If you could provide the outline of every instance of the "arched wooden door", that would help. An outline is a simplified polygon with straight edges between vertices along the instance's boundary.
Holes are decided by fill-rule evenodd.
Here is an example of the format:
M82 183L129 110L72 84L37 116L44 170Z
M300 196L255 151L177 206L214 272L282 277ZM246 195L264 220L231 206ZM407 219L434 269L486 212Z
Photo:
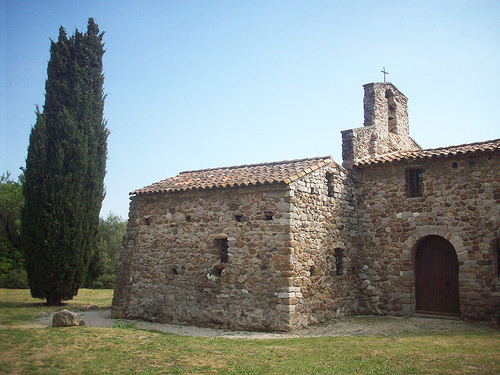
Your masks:
M458 273L459 269L458 258L453 245L445 239L439 236L429 236L423 240L417 249L415 256L416 306L416 311L422 313L428 313L450 315L460 315Z

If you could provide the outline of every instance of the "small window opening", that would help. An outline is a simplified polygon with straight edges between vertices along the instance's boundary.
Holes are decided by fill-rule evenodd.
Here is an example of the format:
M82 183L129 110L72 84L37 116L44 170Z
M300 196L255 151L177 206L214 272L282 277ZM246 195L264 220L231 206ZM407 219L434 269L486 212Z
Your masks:
M218 244L220 253L220 259L221 263L227 263L228 261L228 248L229 248L228 244L228 240L227 238L223 238L218 240Z
M210 273L212 276L216 276L218 277L222 276L222 272L226 267L224 264L220 263L221 264L217 264L211 268Z
M217 244L220 256L220 263L215 265L210 271L210 274L217 277L221 277L223 269L227 266L224 264L228 262L228 239L226 238L221 238L216 240L216 244Z
M176 267L175 267L171 268L171 270L172 274L177 275L178 275L178 272Z
M316 269L314 265L313 264L310 268L309 273L310 271L310 276L313 277L311 276L315 276L316 272Z
M186 216L185 219L186 222L190 222L191 220L191 216Z
M329 197L333 197L334 195L334 189L333 178L333 174L331 173L326 173L327 185L327 193Z
M235 219L237 222L241 222L242 220L243 215L241 215L237 214L239 215L234 215L235 217Z
M453 169L457 169L458 167L458 165L455 161L453 164L452 162L452 167Z
M420 169L407 169L406 172L406 185L407 197L423 197L423 181L422 176L424 171Z
M390 133L397 134L397 121L396 110L397 108L393 93L389 90L388 89L385 96L387 100L388 116L388 130Z
M145 217L144 220L145 225L148 226L151 224L150 218L149 217Z
M215 266L214 266L210 272L213 276L215 276L220 277L222 274L222 272L225 267L223 264L219 264Z
M335 274L338 275L342 275L343 273L343 249L338 248L336 249L335 250L335 255L334 255L336 262L336 270Z
M263 214L265 214L265 219L266 221L270 221L273 220L273 213L271 211L267 211Z

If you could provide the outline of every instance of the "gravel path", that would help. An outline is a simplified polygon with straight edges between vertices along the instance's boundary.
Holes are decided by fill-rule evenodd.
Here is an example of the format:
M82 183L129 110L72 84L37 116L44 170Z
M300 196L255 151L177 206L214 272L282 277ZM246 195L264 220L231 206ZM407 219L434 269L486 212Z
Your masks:
M98 309L77 312L78 316L90 327L111 327L119 323L133 323L137 328L157 331L184 336L237 338L260 339L306 337L335 336L394 336L412 333L418 333L475 332L494 329L479 324L469 323L459 320L438 319L415 317L396 318L392 317L357 316L335 319L328 323L313 326L289 333L250 332L242 331L231 331L227 330L147 322L139 320L123 320L110 318L110 309ZM53 314L38 318L37 324L47 327L51 325Z

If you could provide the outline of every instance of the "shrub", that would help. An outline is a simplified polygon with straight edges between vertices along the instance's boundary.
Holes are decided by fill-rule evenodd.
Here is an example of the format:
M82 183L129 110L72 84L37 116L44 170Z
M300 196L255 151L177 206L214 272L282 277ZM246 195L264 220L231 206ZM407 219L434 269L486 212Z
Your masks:
M90 288L95 289L113 289L115 285L116 277L116 275L112 274L105 274L100 276L95 280L94 280L90 286Z
M29 288L29 286L26 271L23 269L12 269L4 273L0 278L0 287L4 288L13 289L25 289Z

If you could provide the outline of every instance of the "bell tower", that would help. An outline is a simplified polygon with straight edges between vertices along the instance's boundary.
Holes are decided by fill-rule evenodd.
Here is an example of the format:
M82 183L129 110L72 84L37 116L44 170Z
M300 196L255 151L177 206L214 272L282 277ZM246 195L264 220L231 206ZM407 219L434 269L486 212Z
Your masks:
M398 151L422 149L409 135L409 127L407 97L403 94L390 82L364 84L364 97L363 101L364 119L363 127L342 131L342 149L343 165L348 168L358 161L370 157L374 157Z
M400 135L409 135L408 109L407 104L408 100L406 96L401 93L392 83L369 83L364 86L364 126L375 126L382 131L385 130L390 133Z

